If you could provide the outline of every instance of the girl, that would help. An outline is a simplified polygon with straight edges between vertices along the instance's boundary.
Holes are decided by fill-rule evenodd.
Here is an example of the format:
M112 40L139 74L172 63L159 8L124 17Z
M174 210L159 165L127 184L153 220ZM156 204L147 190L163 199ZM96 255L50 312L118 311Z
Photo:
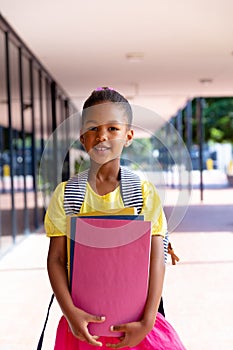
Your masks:
M146 220L152 222L152 235L149 286L148 294L143 316L141 321L112 326L113 337L98 337L90 334L88 330L88 322L104 322L104 316L98 315L91 315L75 306L70 295L67 268L69 257L67 250L66 215L64 207L64 195L66 182L58 185L51 199L45 218L45 226L47 234L50 238L50 245L48 255L48 273L54 293L64 315L60 321L57 332L55 350L66 350L81 349L90 350L95 346L102 346L110 348L137 347L135 349L184 349L176 333L163 317L157 312L162 292L165 269L164 257L163 238L167 229L166 221L157 192L152 184L146 181L141 181L143 204L141 212ZM122 208L124 204L120 193L120 157L124 147L128 147L132 142L134 134L132 127L132 112L130 104L122 95L110 88L99 88L94 91L84 104L82 116L82 123L80 140L90 157L90 166L84 201L81 206L80 213ZM114 331L123 332L124 336L120 338L114 337Z

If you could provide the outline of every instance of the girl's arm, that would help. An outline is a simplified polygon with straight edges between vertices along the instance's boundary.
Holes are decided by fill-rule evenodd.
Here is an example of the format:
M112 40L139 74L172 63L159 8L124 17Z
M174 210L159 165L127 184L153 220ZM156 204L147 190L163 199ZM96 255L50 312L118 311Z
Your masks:
M165 271L164 254L163 239L161 236L152 236L150 265L149 286L147 300L142 319L138 322L133 322L122 325L114 325L112 328L113 331L120 331L125 333L124 337L123 337L119 343L115 344L108 344L109 347L114 348L133 347L140 343L145 337L152 329L154 325L162 293L163 284Z
M101 346L102 344L96 340L98 337L90 335L87 327L89 322L103 322L105 317L95 316L91 315L76 307L74 305L69 291L67 273L67 239L65 235L60 237L54 237L50 239L50 245L48 254L47 265L50 282L55 295L63 313L67 320L74 336L81 340L85 341L93 345Z

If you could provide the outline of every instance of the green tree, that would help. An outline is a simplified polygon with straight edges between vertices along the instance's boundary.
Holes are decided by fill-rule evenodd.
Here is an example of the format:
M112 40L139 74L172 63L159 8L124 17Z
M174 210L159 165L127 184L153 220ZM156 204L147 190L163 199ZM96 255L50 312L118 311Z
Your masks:
M233 143L233 98L209 98L205 100L203 112L203 116L205 131L205 140L208 141L210 140L221 143L224 142L229 142Z

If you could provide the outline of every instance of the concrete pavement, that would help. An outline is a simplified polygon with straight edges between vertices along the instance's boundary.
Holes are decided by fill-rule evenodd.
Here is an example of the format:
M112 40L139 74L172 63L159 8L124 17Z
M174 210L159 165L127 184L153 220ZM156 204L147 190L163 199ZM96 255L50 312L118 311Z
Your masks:
M233 304L232 294L233 274L233 188L218 189L206 190L204 194L204 201L200 205L199 196L199 191L194 190L188 210L182 222L171 235L171 240L177 254L180 258L180 262L175 267L168 263L163 293L166 317L178 332L188 350L233 350L233 324L232 320ZM42 328L51 294L51 290L46 271L46 258L49 241L43 234L31 234L19 243L0 260L0 350L31 350L35 349ZM56 327L61 313L55 301L52 308L45 336L44 350L53 349ZM174 204L173 200L176 190L169 190L167 194L166 209L168 214Z

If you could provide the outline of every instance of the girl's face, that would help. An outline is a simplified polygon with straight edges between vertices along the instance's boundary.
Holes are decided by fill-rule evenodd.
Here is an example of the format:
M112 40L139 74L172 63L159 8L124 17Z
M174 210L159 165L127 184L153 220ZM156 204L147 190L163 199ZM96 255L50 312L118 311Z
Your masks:
M116 103L106 102L90 107L86 111L81 133L80 140L92 160L99 164L103 164L120 157L123 149L131 144L133 137L133 130L128 128L127 121L127 117L123 108Z

